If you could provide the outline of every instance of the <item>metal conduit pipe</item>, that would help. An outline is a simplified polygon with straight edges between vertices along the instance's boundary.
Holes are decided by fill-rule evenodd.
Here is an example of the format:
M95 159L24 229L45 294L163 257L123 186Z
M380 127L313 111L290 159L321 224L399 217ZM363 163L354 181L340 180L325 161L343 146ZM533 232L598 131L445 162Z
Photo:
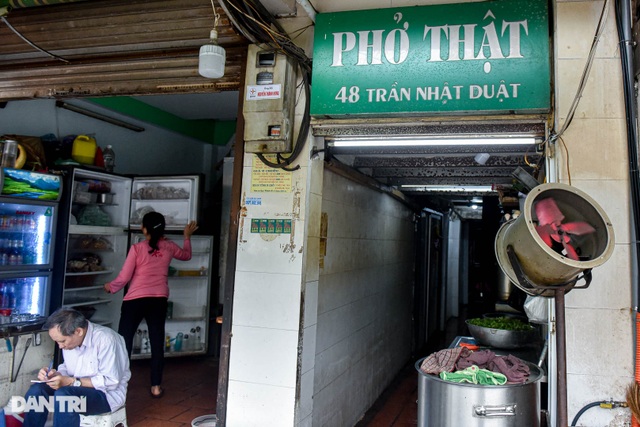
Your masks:
M632 270L634 273L632 285L635 289L636 305L636 332L640 329L640 316L637 311L640 304L640 292L638 276L638 269L640 265L640 251L638 245L640 241L640 180L638 156L638 140L636 124L637 120L637 108L634 93L633 46L631 16L631 0L615 0L616 22L618 33L623 82L627 134L632 214L633 216L634 241L635 247L631 249L635 254L635 266ZM636 333L635 346L636 350L634 375L635 379L634 387L636 391L640 385L640 337ZM638 420L633 417L633 426L639 426Z
M317 12L316 11L312 4L307 0L296 0L297 3L304 9L311 20L311 21L315 23L315 17Z

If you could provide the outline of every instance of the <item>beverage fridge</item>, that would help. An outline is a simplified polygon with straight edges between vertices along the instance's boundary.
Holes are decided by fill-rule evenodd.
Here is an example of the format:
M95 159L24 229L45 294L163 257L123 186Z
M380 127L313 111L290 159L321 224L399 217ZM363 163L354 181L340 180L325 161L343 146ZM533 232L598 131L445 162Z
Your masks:
M74 307L85 314L91 321L117 330L123 293L110 294L105 292L103 286L117 276L125 260L131 243L131 234L140 232L142 219L147 212L156 211L164 215L167 223L166 232L180 234L188 221L197 220L200 207L200 175L157 176L151 177L128 177L81 167L67 167L62 170L65 186L70 189L62 197L57 231L61 237L57 239L55 264L60 268L54 268L55 284L51 301L55 307L62 305ZM194 293L193 298L202 298L201 294ZM211 268L206 264L207 271Z
M62 192L62 181L59 176L17 169L0 168L0 336L5 337L14 336L40 329L49 313L54 265L54 248L59 202Z

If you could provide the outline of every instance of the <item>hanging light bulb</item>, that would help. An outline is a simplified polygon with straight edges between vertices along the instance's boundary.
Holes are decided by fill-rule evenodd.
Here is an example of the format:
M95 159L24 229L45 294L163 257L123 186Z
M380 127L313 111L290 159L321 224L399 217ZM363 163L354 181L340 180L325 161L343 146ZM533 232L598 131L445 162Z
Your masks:
M210 33L210 43L201 46L199 53L199 74L204 77L209 78L221 78L224 74L226 55L224 48L218 45L217 40L218 38L217 27L219 19L219 14L216 12L213 0L211 0L214 14L214 27Z

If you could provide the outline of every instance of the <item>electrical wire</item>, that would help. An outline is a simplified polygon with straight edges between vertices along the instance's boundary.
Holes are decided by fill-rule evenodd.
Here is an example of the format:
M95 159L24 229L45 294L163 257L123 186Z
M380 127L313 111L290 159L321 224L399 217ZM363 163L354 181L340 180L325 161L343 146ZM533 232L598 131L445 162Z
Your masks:
M217 28L219 23L220 15L217 13L214 2L215 1L211 0L212 10L213 8L214 20L214 28Z
M305 100L305 105L297 139L290 155L286 157L281 153L277 153L275 162L266 159L264 154L258 153L257 157L266 165L273 168L277 168L287 171L294 171L300 168L298 164L295 168L291 166L300 154L308 135L310 127L310 94L311 60L307 56L303 49L296 45L279 23L262 4L259 0L218 0L233 26L245 37L254 44L266 44L277 52L287 56L293 60L300 72Z
M562 138L563 137L559 137L559 139L563 146L565 150L566 154L566 167L568 179L568 184L571 185L571 175L569 163L569 152L566 144Z
M560 130L552 134L549 139L553 142L562 135L571 124L586 85L595 56L597 46L604 30L606 19L608 12L610 0L605 0L596 31L587 59L578 87L577 91L570 108L567 117Z
M547 138L540 144L543 149L549 143L555 143L561 137L571 124L585 88L595 56L596 49L603 32L609 7L610 0L605 0L599 19L595 34L579 84L574 98L567 114L567 117L561 128L557 131L551 130ZM569 184L571 181L568 163L568 150L563 140L562 142L567 153L567 172L569 179ZM545 156L543 156L539 164L540 166Z
M299 169L300 165L297 165L293 168L288 168L299 155L304 144L304 140L309 130L310 124L310 120L303 119L301 123L297 141L295 146L290 156L288 157L282 157L280 153L277 154L278 163L274 163L267 160L266 159L263 154L257 154L258 158L266 165L275 168L280 168L287 171L293 171ZM310 91L310 87L308 79L310 74L302 72L303 86L305 97L305 108L303 116L304 117L309 117ZM304 138L300 137L304 134Z
M70 63L70 61L64 58L54 54L42 48L22 35L22 34L9 23L5 16L0 16L0 19L6 24L8 28L29 45L53 58L61 61L66 63Z

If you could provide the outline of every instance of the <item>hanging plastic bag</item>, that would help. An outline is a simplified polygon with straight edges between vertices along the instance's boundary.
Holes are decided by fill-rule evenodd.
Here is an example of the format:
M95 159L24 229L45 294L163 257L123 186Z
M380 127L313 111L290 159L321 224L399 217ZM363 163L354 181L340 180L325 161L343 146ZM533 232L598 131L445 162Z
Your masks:
M548 298L539 296L527 296L524 303L524 310L530 322L537 323L548 323Z

